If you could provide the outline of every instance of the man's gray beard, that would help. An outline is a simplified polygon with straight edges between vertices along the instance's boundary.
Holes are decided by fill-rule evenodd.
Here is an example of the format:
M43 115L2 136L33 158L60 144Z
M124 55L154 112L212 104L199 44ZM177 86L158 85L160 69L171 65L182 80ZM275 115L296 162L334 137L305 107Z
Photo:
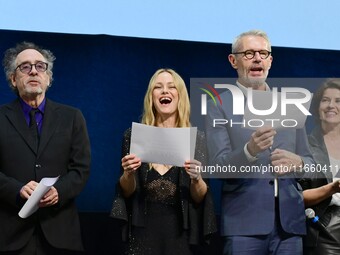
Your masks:
M38 89L34 90L30 88L25 90L25 95L30 98L34 98L38 95L41 95L43 92L42 88L39 87Z
M250 87L254 89L258 89L259 87L264 85L266 80L266 78L264 77L244 77L246 78L242 78L240 82L241 84L245 84L248 87Z

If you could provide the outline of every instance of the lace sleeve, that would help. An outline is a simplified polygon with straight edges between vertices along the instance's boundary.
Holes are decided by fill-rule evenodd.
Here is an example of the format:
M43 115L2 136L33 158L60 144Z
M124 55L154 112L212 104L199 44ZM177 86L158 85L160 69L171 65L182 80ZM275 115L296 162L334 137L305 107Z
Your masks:
M207 150L205 134L203 131L199 131L198 129L196 140L195 158L196 160L200 161L203 166L207 164L208 160L207 159Z
M127 221L128 219L128 215L126 201L122 193L122 191L118 180L117 184L116 185L116 189L115 196L113 201L112 208L110 213L110 217ZM122 144L122 157L123 157L129 153L130 148L131 132L131 127L124 132L124 134ZM123 171L123 170L122 166L121 168L120 166L121 175Z

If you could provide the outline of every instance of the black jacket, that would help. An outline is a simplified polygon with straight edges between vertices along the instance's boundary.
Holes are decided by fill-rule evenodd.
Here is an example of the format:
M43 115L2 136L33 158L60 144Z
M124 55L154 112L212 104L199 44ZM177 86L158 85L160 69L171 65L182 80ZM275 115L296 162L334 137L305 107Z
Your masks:
M310 148L318 170L315 174L314 178L310 179L301 179L300 183L303 189L310 189L319 187L327 184L333 182L332 175L329 167L330 163L326 146L323 138L322 131L320 126L316 126L308 137ZM305 238L305 246L311 247L315 247L316 245L319 232L318 226L307 219L307 235ZM330 203L332 197L329 197L311 208L315 211L315 215L319 216L320 220L324 225L328 225L327 219L323 218L323 216ZM321 171L322 169L327 171Z
M90 168L90 144L84 117L80 111L72 107L53 102L47 99L45 109L39 147L34 146L34 139L25 120L19 99L0 107L0 227L0 251L8 251L20 249L29 241L38 223L48 242L53 246L60 249L77 250L83 249L79 222L75 199L83 189L89 176ZM59 203L53 206L42 208L26 219L19 218L18 213L24 202L19 196L20 188L32 180L38 182L44 177L55 177L60 175L59 179L54 186L57 190L59 195Z

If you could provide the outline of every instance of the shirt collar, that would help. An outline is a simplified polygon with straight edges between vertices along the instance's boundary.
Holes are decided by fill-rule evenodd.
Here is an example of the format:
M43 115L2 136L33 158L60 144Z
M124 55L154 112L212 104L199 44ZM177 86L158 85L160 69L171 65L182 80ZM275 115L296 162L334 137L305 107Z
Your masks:
M24 112L24 114L29 114L29 112L34 108L32 107L25 102L20 98L19 99L20 103ZM37 108L38 108L40 112L44 113L46 102L46 98L44 98L42 102Z
M246 98L247 96L247 87L246 87L243 85L238 81L236 81L236 83L237 85L245 96ZM266 88L265 91L270 91L270 88L266 82L265 84Z

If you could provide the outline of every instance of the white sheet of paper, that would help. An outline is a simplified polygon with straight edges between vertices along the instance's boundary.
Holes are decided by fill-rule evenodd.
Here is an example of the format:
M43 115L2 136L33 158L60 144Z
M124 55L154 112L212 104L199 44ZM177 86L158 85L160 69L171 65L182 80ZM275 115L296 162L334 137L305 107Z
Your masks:
M132 122L132 128L130 150L130 154L134 154L141 158L141 162L167 164L177 166L182 166L186 160L193 159L195 150L196 141L197 127L179 128L163 128Z
M40 200L46 193L50 188L50 187L54 185L57 180L58 180L59 176L57 177L49 178L51 177L42 178L38 185L34 191L26 202L22 208L18 213L21 218L26 218L33 214L39 208L38 205Z
M276 129L288 129L292 128L296 129L304 127L307 117L297 106L288 104L286 111L286 115L281 115L281 92L278 92L278 97L277 106L276 110L272 113L268 115L261 115L255 114L251 112L246 104L244 111L244 115L243 120L245 123L244 127L250 129L256 130L263 124L263 126L270 126ZM269 110L272 105L272 92L268 91L259 91L253 90L253 104L255 109L260 110ZM289 93L289 98L292 99L297 98L301 98L301 93ZM311 101L310 99L307 103L302 104L308 111L310 107Z

